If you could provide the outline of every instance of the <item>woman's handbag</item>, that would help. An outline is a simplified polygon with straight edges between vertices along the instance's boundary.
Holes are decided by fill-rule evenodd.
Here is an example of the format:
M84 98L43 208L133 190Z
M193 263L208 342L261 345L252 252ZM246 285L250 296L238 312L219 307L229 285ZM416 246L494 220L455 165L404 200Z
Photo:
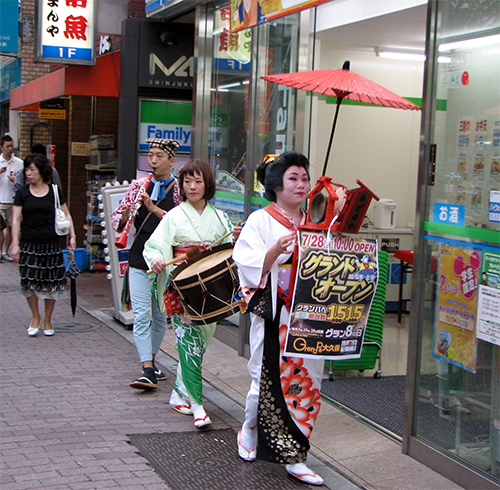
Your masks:
M63 236L68 234L70 230L70 222L67 218L64 212L60 207L59 194L57 185L52 184L54 194L55 204L55 231L57 235Z

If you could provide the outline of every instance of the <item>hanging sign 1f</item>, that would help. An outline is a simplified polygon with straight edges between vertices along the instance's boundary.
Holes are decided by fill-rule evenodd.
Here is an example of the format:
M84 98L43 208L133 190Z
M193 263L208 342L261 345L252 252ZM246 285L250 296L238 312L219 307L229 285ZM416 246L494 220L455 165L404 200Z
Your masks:
M291 315L285 350L286 354L304 357L323 357L333 359L352 359L360 357L365 330L379 275L378 264L377 241L350 236L336 234L329 238L326 232L315 232L299 231L299 253L291 309Z
M96 29L96 0L38 0L37 7L37 34L36 61L55 63L90 65L95 65Z

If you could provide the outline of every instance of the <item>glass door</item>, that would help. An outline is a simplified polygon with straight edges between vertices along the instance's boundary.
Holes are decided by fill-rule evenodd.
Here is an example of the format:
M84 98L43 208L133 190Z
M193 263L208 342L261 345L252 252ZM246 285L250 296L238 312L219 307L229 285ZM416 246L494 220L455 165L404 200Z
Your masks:
M419 307L411 320L418 352L415 365L409 364L409 371L415 373L413 424L411 430L417 440L458 464L455 469L442 467L436 469L468 488L495 488L499 480L500 453L499 449L500 413L499 407L500 277L500 1L468 2L434 1L431 18L437 34L428 42L435 54L427 73L428 116L426 120L424 153L420 177L421 203L420 230L415 262L419 290L414 298ZM436 457L431 466L441 460Z
M214 8L213 26L211 43L206 44L212 46L211 66L204 69L211 72L210 81L209 115L208 120L208 160L216 172L217 191L213 201L216 207L225 211L235 224L253 211L268 204L263 195L263 191L255 178L255 169L266 153L281 153L293 148L294 142L296 110L296 95L292 89L262 81L261 76L274 73L285 73L298 70L299 14L294 14L253 28L231 33L229 29L230 7ZM218 324L216 337L237 349L242 356L248 353L247 316L234 315Z

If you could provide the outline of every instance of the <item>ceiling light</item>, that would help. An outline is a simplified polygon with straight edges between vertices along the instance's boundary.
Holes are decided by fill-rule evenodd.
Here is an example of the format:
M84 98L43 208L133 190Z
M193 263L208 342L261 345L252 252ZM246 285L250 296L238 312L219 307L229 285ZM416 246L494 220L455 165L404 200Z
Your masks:
M239 82L233 82L235 83L231 83L218 86L218 89L226 89L236 87L241 85L241 83Z
M424 54L414 53L401 52L389 51L380 51L378 54L379 57L389 59L405 60L414 61L425 61L426 57Z
M440 45L438 49L440 52L444 51L448 51L458 49L474 48L493 44L500 43L500 34L495 34L497 35L493 35L476 38L462 40L454 42L445 43Z
M423 52L419 52L416 50L410 51L406 51L384 50L386 49L376 47L374 49L376 56L383 58L390 59L402 60L417 61L426 61L426 56ZM451 63L451 57L445 56L439 56L437 61L440 63Z

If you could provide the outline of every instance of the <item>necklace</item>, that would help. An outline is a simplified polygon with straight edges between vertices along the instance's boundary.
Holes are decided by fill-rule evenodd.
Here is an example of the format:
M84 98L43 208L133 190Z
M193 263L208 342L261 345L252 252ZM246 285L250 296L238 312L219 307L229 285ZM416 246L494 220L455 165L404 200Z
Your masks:
M41 185L30 184L30 192L36 197L41 197L45 196L48 192L48 185L44 183L40 184Z

